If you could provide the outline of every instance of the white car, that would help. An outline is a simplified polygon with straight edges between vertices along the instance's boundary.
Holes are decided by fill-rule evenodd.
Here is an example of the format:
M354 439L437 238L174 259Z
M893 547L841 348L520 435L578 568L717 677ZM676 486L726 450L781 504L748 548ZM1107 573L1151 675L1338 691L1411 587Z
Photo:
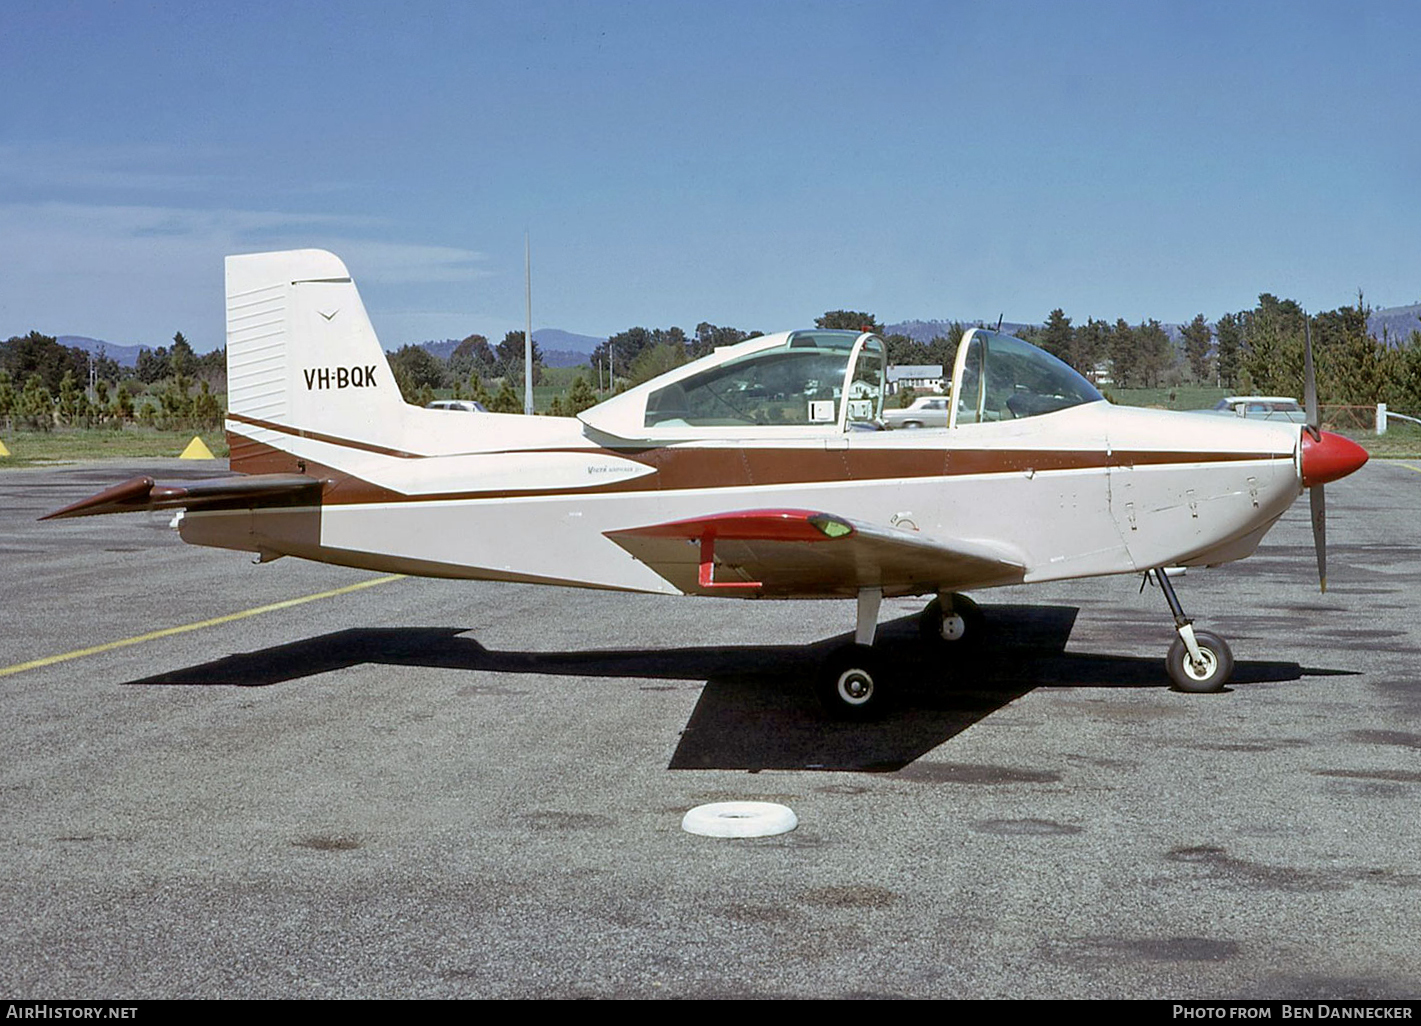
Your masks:
M1296 423L1306 423L1306 414L1302 406L1295 398L1279 396L1231 396L1220 400L1210 412L1221 413L1262 420L1286 421Z
M485 413L489 412L483 404L474 400L436 400L427 404L427 408L432 409Z
M948 427L950 408L948 396L930 395L917 398L909 407L901 409L884 409L883 418L889 429L911 429L931 427Z

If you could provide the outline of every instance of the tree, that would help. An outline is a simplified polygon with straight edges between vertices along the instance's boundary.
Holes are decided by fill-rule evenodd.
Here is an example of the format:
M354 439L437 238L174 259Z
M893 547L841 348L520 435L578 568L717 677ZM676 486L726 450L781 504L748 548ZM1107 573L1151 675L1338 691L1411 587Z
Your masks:
M1093 382L1096 377L1096 364L1109 357L1112 338L1111 326L1106 322L1088 318L1086 324L1078 327L1073 330L1069 351L1066 361L1075 369Z
M1213 332L1204 315L1200 313L1186 326L1182 329L1185 353L1193 380L1197 383L1207 383L1210 377L1209 355L1212 344Z
M671 344L687 348L688 340L682 328L674 327L650 330L643 327L635 327L609 337L607 341L595 349L589 360L589 366L606 366L626 378L630 368L644 350L660 345Z
M200 381L200 393L192 399L191 410L191 416L194 426L205 428L215 428L221 426L223 415L222 407L216 395L214 395L208 381L204 379Z
M1321 314L1314 319L1313 341L1316 358L1319 393L1349 404L1370 405L1388 398L1388 363L1392 362L1390 348L1383 345L1370 334L1368 324L1372 311L1359 291L1356 305Z
M1292 300L1280 300L1269 293L1260 294L1258 307L1244 315L1244 332L1245 354L1242 360L1242 371L1247 373L1256 391L1263 394L1300 395L1302 391L1304 316L1300 306Z
M568 395L568 400L566 406L567 412L574 416L596 404L596 398L586 378L580 374L575 378Z
M406 344L394 353L387 355L392 372L405 401L413 403L418 399L422 388L436 389L444 386L445 370L441 361L422 346Z
M516 378L521 381L524 375L525 333L520 331L509 331L498 345L496 351L497 355L498 371L506 378ZM540 384L542 377L543 355L536 340L530 340L533 362L533 385Z
M197 369L198 359L191 346L180 331L174 335L172 348L168 352L168 356L171 372L175 375L191 376Z
M491 412L506 413L523 413L523 403L513 388L510 380L506 375L502 380L500 390L493 398L489 406Z
M759 337L762 333L757 331L747 332L731 327L720 327L707 322L701 322L696 326L694 338L691 344L691 357L696 358L709 354L717 348L736 344L750 338Z
M861 332L881 333L883 329L878 323L874 315L865 312L842 310L826 311L823 316L816 318L815 325L818 329L850 330Z
M1124 319L1120 317L1115 324L1110 343L1110 357L1114 384L1120 388L1135 387L1140 377L1137 344L1134 331Z
M51 430L54 425L54 404L52 396L41 375L37 372L30 374L16 404L17 419L24 425L45 431Z
M628 375L631 385L640 384L687 362L688 354L686 346L671 342L665 342L646 349L634 360L629 369Z
M1216 370L1218 380L1222 386L1233 389L1242 368L1243 344L1242 318L1246 315L1229 313L1220 318L1216 326Z
M0 418L5 422L7 429L12 429L13 419L18 401L18 397L13 386L11 375L4 369L0 367Z
M1148 387L1159 387L1164 373L1174 362L1174 350L1168 335L1157 320L1151 319L1138 326L1135 332L1137 351L1137 371L1142 382Z
M1051 311L1040 337L1038 344L1049 353L1064 361L1069 361L1074 334L1071 324L1071 319L1065 316L1062 309L1058 308Z
M893 333L884 336L886 362L892 366L915 365L921 366L929 362L929 350L927 346L917 342L908 335Z
M1393 403L1412 416L1421 416L1421 331L1412 330L1406 341L1397 348L1395 365L1392 378L1393 388ZM4 385L0 385L0 396L3 396Z
M475 374L481 377L490 377L495 375L498 359L485 336L478 334L472 334L463 339L450 355L448 363L449 370L456 379L463 380Z
M39 374L46 389L52 394L57 392L66 373L73 373L76 380L87 380L88 366L88 354L76 348L61 346L55 338L32 331L26 335L13 337L0 345L0 368L6 369L15 381L27 380L32 374Z

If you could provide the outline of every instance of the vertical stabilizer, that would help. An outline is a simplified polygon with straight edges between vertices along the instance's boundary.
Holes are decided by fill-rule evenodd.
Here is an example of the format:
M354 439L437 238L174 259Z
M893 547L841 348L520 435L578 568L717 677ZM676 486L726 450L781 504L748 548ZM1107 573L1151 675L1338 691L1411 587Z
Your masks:
M226 260L227 344L229 414L233 420L258 427L268 425L368 443L396 444L407 408L350 275L340 258L319 249L230 256Z

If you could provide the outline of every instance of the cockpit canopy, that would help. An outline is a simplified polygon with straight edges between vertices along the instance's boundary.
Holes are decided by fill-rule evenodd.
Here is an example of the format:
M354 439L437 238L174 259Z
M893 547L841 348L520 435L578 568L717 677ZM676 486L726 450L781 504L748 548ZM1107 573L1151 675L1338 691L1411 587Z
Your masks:
M955 398L949 426L1036 416L1087 403L1101 401L1103 397L1090 382L1067 364L1041 349L1016 337L984 329L973 329L965 334L958 348L953 375L952 394Z
M882 415L886 386L886 350L882 339L870 333L818 330L781 333L726 347L651 380L582 413L581 420L594 431L620 439L653 442L771 434L788 436L886 428ZM1092 385L1065 363L1018 338L975 328L962 336L953 373L951 426L1034 416L1102 399Z
M876 428L881 418L885 371L884 343L875 334L819 330L780 333L721 348L709 355L656 378L583 413L582 420L592 428L624 438L658 439L737 436L767 428L800 433L849 430L857 426Z

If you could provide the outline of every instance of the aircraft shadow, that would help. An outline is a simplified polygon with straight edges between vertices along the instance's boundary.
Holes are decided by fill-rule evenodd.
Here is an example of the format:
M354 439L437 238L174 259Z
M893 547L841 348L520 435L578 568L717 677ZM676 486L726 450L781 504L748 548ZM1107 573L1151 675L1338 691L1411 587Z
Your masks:
M1078 609L1070 606L984 605L990 637L974 654L949 657L918 640L915 616L880 624L878 642L895 670L902 698L884 719L865 724L829 720L808 686L825 654L853 638L849 633L806 645L538 652L492 651L456 627L355 628L221 659L127 682L124 686L163 685L265 687L366 663L523 674L706 682L668 768L677 769L821 769L881 772L897 770L1037 687L1167 688L1162 659L1065 652ZM1305 669L1295 662L1237 662L1232 683L1277 682L1346 671Z

